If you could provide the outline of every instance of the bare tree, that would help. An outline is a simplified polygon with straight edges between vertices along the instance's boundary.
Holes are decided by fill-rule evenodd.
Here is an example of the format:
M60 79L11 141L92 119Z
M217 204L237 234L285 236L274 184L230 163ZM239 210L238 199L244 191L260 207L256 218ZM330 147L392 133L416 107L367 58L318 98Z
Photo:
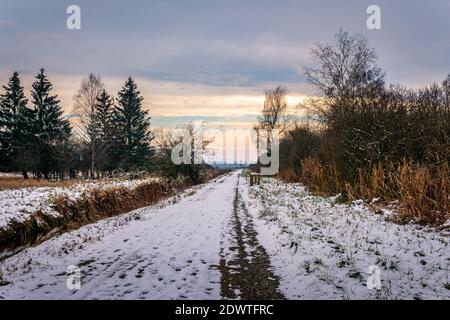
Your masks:
M282 123L283 118L286 114L287 108L287 102L286 98L287 90L281 86L277 86L274 90L267 90L265 93L265 99L263 113L262 124L265 129L272 131L278 128L278 129L285 123Z
M202 123L200 127L191 121L185 123L177 130L160 130L158 136L157 143L158 145L159 163L162 167L164 173L171 178L176 178L179 174L187 177L195 184L200 182L200 165L197 163L202 162L201 156L209 151L208 146L214 141L213 137L205 136L203 128L206 123ZM191 138L189 139L190 145L190 164L185 164L175 165L171 159L171 154L174 147L183 143L186 134Z
M98 157L98 153L101 148L101 142L98 136L98 131L96 117L97 110L96 109L97 101L104 89L103 83L99 75L95 75L91 73L87 78L83 79L81 86L74 98L75 102L74 111L80 117L79 133L86 142L90 153L90 177L94 178L96 170L96 158Z
M207 124L203 121L200 126L196 125L193 121L189 121L182 126L186 131L192 138L191 143L191 163L201 162L203 160L200 158L203 154L207 152L209 145L214 141L214 137L209 137L204 134L204 126Z
M445 96L446 112L447 116L449 116L450 114L450 74L449 74L446 79L442 82L442 86L444 91Z
M291 120L287 113L287 98L286 100L287 91L285 87L278 86L272 90L266 90L265 95L265 100L262 115L259 119L259 124L254 128L260 138L266 139L267 143L267 153L269 156L272 145L273 134L274 135L278 136L284 133L288 127Z
M311 50L316 67L306 68L305 73L309 81L326 97L332 99L333 104L349 104L349 101L355 101L368 96L372 97L380 93L384 86L384 82L385 74L377 65L378 58L374 49L369 47L367 38L360 34L350 35L349 32L341 29L335 36L334 43L318 44Z

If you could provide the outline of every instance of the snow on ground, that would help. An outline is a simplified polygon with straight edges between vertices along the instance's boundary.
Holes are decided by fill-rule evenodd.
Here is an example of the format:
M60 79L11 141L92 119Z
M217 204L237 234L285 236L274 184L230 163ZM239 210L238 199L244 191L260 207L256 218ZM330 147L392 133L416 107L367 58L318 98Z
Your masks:
M397 225L370 211L359 201L350 205L336 204L334 198L313 197L301 184L287 184L267 178L262 185L251 187L250 192L248 185L241 189L243 196L248 202L248 209L254 216L259 241L266 249L271 258L274 273L281 278L280 288L283 294L289 299L450 299L450 239L444 235L424 230L414 225ZM368 289L366 280L372 281L376 275L377 267L380 272L381 290ZM371 265L377 266L369 271Z
M246 253L253 253L258 247L262 258L269 257L260 274L267 274L279 283L277 290L288 299L450 299L450 239L442 234L425 230L413 225L399 225L386 221L384 216L372 214L360 201L350 205L336 204L335 199L311 196L300 184L286 184L265 178L262 185L249 187L236 171L152 206L92 224L49 240L35 247L29 248L0 262L0 299L24 298L31 299L209 299L229 298L222 290L232 280L232 296L243 294L239 287L242 283L253 283L255 288L264 283L247 270L254 270L253 259L246 259ZM81 269L81 290L67 289L67 268L73 264ZM368 290L369 266L376 266L380 272L381 288ZM240 275L245 279L234 279Z
M7 178L15 177L13 178L18 177L22 177L22 174L18 173L2 172L0 172L0 177L9 177Z
M118 217L107 219L47 241L38 246L24 250L20 253L1 262L0 267L0 298L10 299L15 298L40 299L62 298L67 299L176 299L220 299L220 272L210 266L218 263L220 250L221 231L233 209L233 202L237 173L226 176L218 178L203 186L188 190L183 195L166 201L162 204L138 210ZM82 277L81 290L70 290L66 287L67 269L71 264L81 267Z
M95 189L107 189L113 187L126 187L133 188L140 184L150 179L137 179L135 180L101 180L97 182L84 182L65 187L34 187L0 191L0 229L5 229L12 221L23 222L30 218L30 216L39 211L52 216L57 216L60 214L51 207L51 199L58 196L67 196L74 200L81 196L84 192Z

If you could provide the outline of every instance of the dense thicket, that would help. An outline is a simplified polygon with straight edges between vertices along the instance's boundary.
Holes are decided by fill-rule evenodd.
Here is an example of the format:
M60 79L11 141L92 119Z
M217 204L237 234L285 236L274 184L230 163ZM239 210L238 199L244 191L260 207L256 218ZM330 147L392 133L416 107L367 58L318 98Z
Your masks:
M341 30L332 43L316 46L312 51L315 64L306 70L306 76L317 89L320 97L311 99L302 106L309 114L309 123L301 122L283 134L280 146L280 164L283 177L290 180L301 180L310 186L314 191L322 193L341 193L346 199L379 197L385 200L400 199L403 207L417 219L428 223L445 222L449 214L449 184L448 165L450 158L450 75L440 84L436 84L420 89L413 90L398 86L386 86L384 73L377 65L377 57L374 50L369 48L367 40L362 35L353 35Z

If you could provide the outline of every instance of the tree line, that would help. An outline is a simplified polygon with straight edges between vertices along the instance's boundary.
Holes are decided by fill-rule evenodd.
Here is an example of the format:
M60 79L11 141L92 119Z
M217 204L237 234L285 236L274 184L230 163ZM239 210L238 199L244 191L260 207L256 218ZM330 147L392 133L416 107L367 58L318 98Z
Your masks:
M151 146L150 119L149 113L142 108L143 98L134 79L128 78L114 100L108 93L100 77L91 74L82 83L75 97L75 119L73 127L64 115L58 97L52 93L53 86L42 68L36 76L30 93L31 101L26 97L18 72L14 72L7 84L3 86L5 92L0 95L0 171L20 171L26 179L30 171L36 178L74 178L80 174L87 178L97 178L118 170L131 171L148 169L151 165L151 158L153 151Z
M428 165L432 170L450 161L450 75L440 83L414 90L399 85L386 85L386 74L377 64L378 59L375 50L369 47L367 39L362 35L340 30L332 43L318 45L312 49L314 65L305 69L305 76L318 92L320 96L311 98L298 106L299 110L305 115L308 120L290 124L289 130L284 131L281 147L281 169L294 169L296 175L300 174L302 160L308 157L318 157L323 163L332 164L336 169L342 181L352 181L358 178L358 169L368 169L381 162L385 167L392 163L397 164L406 159L417 165ZM281 93L277 100L284 100L285 91Z

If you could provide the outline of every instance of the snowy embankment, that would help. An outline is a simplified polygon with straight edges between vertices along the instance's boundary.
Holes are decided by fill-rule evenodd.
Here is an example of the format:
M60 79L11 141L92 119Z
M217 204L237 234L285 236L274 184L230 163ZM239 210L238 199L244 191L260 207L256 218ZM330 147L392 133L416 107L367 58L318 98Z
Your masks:
M52 203L52 199L61 196L65 196L72 200L76 200L84 193L94 190L105 190L114 187L122 187L133 188L142 183L153 180L145 179L139 179L135 180L105 180L90 183L86 182L82 182L66 187L35 187L0 191L0 230L5 230L13 223L23 223L30 219L35 214L38 212L57 218L60 214L54 210Z
M116 217L105 219L51 239L35 247L28 248L18 254L3 261L0 265L0 299L52 299L56 298L71 299L219 299L221 285L220 272L211 266L219 263L222 232L233 210L237 173L232 173L215 179L205 184L188 189L183 193L167 199L153 206L140 209ZM81 272L81 286L79 290L67 288L67 271L69 266L77 266Z
M400 225L387 221L385 216L373 214L361 201L348 205L334 203L336 199L312 196L300 184L287 184L264 178L262 185L249 187L248 182L237 172L233 172L153 205L81 227L77 230L60 235L3 260L0 264L0 299L51 299L56 298L79 299L237 299L249 297L262 298L315 299L450 299L450 239L447 235L413 225ZM67 284L72 266L80 270L80 288L70 288Z
M254 215L259 241L266 249L271 258L274 273L280 277L280 289L288 299L450 299L450 238L446 234L424 229L416 225L400 225L387 221L385 216L373 214L362 202L356 202L350 205L337 204L334 198L313 197L301 184L287 184L267 178L262 185L253 187L243 186L242 193L248 204L249 211ZM369 290L367 284L368 279L374 284L379 270L381 288Z

